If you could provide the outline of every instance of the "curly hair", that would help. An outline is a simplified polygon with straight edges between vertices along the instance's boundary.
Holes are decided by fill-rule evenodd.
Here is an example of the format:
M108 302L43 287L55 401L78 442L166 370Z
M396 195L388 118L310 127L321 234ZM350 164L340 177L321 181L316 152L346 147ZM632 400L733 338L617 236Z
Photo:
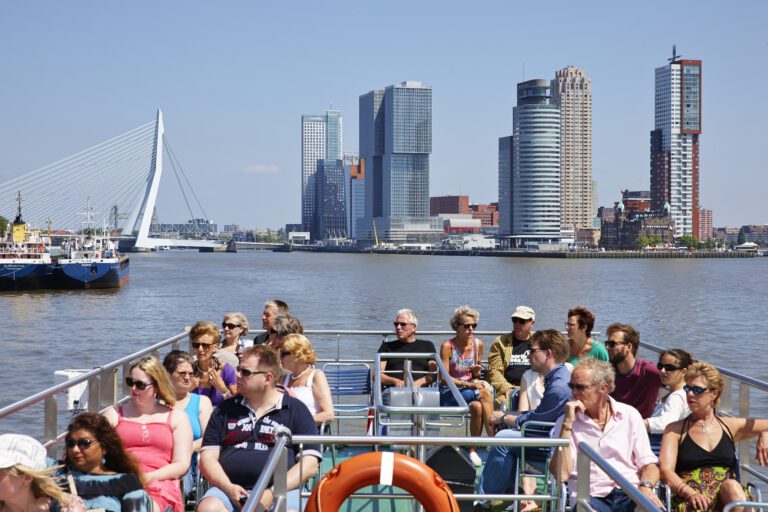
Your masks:
M458 328L458 327L462 322L463 317L467 316L473 319L476 324L479 319L479 312L478 312L466 304L455 309L452 314L450 321L450 326L455 332Z
M296 361L309 364L315 364L317 361L317 356L313 349L310 340L301 334L288 334L283 340L282 350L290 353Z
M697 361L690 365L687 369L685 376L686 384L690 384L695 379L700 377L706 381L708 388L717 392L717 396L715 400L715 405L719 404L724 385L724 381L721 374L714 365L701 361Z
M598 386L604 383L608 386L608 393L614 392L615 386L615 371L613 367L609 362L599 360L593 357L587 357L578 361L573 369L582 369L590 371L592 374L592 383L597 386Z
M212 336L216 344L220 343L221 337L221 332L219 327L214 322L206 320L202 320L197 322L190 328L189 335L190 342L196 340L205 334Z
M576 307L568 310L568 318L576 316L579 326L585 328L585 333L588 338L591 337L592 330L594 327L595 321L595 317L593 313L587 309L581 306Z
M274 330L277 335L281 338L294 333L303 334L304 330L301 322L298 318L288 311L280 311L275 317L271 330Z
M168 407L172 407L176 404L175 392L165 368L155 357L144 357L130 367L131 372L135 368L139 368L147 374L156 387L157 393L157 397L163 401Z
M105 417L97 413L86 412L75 416L70 422L67 428L67 439L75 431L82 430L88 431L101 446L104 451L104 468L118 473L135 474L143 483L143 476L138 463L132 455L125 450L121 439L114 428ZM71 466L68 450L65 448L63 460L65 465Z

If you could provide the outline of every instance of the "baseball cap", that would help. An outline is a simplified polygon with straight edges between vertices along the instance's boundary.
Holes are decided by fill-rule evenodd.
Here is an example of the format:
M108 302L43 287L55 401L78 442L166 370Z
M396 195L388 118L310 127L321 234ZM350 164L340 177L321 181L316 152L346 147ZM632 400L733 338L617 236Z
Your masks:
M525 320L535 320L535 313L533 309L529 307L525 306L518 306L511 316L511 318L517 318Z
M42 444L33 438L29 436L17 434L2 434L0 437L0 469L5 469L10 468L16 465L22 465L34 470L41 470L46 468L46 451Z

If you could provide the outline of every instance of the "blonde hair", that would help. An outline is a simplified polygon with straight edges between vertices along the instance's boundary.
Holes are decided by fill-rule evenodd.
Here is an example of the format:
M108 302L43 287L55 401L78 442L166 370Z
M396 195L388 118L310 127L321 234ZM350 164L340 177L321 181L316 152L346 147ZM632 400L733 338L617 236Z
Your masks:
M32 478L31 489L35 498L39 498L50 497L65 506L67 498L65 494L57 484L52 476L55 468L51 467L40 470L35 470L23 465L18 464L6 470L12 475L18 477L28 477Z
M190 329L189 336L190 341L194 341L204 335L210 335L213 339L215 344L219 344L221 340L221 332L218 326L214 322L206 320L197 321Z
M168 407L172 407L176 404L175 392L170 381L168 374L160 361L153 357L144 357L131 367L131 371L135 368L139 368L148 375L156 387L157 393L157 397L163 401Z
M455 332L458 328L458 327L462 322L462 317L467 316L473 319L476 324L479 320L479 313L468 305L464 305L457 308L453 311L450 321L450 326Z
M283 338L282 350L290 353L296 361L311 364L315 364L317 361L317 356L313 349L312 345L308 338L301 334L289 334Z
M707 386L709 389L717 391L717 396L715 400L715 405L719 404L724 385L723 377L720 372L716 369L714 365L705 362L697 361L688 366L685 376L685 382L688 384L698 377L702 378L707 382Z
M247 318L244 313L238 312L227 312L223 318L223 322L225 322L229 319L234 320L239 324L242 330L243 335L248 333L249 329L249 323Z

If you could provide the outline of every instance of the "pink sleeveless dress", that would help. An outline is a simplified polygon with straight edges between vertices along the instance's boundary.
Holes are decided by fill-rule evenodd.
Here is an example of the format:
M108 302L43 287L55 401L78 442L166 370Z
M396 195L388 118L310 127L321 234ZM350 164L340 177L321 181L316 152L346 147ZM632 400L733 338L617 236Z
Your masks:
M147 473L168 465L172 462L173 445L173 434L170 422L173 409L169 413L165 422L157 422L144 424L124 418L121 405L118 409L118 422L116 430L121 439L126 450L132 454L139 463L142 472ZM183 512L184 508L179 481L178 479L154 480L144 488L163 511L170 504L176 512Z

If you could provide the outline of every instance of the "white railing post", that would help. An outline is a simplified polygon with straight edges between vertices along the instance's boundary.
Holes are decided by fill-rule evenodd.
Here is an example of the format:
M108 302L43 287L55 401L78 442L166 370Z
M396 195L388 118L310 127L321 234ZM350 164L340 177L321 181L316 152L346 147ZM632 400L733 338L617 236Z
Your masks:
M588 456L580 448L577 453L577 467L576 472L577 476L576 489L576 505L579 510L583 509L583 504L589 502L590 496L590 468L591 462Z

